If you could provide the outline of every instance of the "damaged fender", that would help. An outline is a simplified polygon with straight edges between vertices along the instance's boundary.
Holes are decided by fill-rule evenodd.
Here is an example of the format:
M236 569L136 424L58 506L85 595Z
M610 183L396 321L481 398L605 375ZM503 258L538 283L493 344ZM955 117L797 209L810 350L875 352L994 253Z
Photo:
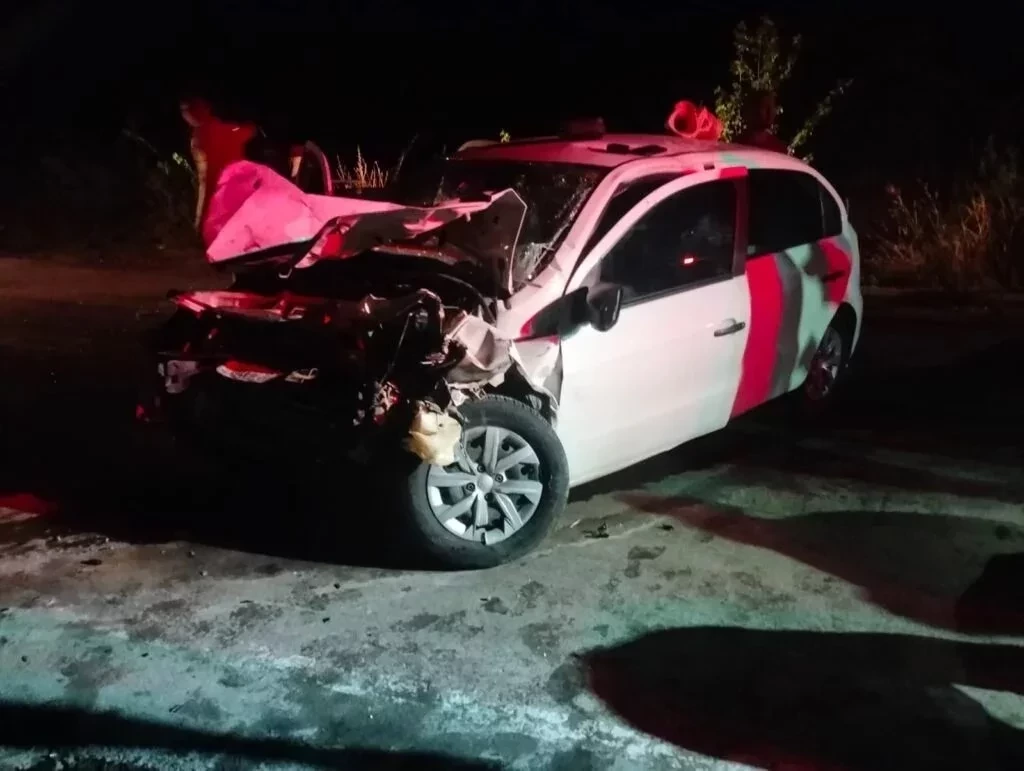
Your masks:
M557 403L556 397L545 385L553 367L551 351L545 350L541 356L531 357L531 367L521 356L514 341L501 335L495 327L478 316L463 312L452 318L446 326L446 336L461 345L466 352L462 360L446 376L446 380L451 387L457 389L478 389L485 386L496 387L503 385L510 370L515 372L527 386L548 400L553 414ZM557 343L553 349L557 355Z

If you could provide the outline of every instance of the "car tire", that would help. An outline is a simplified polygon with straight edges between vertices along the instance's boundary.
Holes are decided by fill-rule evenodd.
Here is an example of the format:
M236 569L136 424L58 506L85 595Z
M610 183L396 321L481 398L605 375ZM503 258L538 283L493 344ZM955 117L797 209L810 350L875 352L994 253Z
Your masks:
M841 389L848 371L852 347L850 336L843 326L834 321L826 329L812 359L807 378L801 386L789 396L792 416L799 426L811 428L819 424L833 406L837 391Z
M460 406L464 421L459 461L446 469L430 465L405 452L408 468L397 488L399 510L404 516L409 546L432 567L461 570L490 568L512 561L530 552L543 540L567 504L570 476L564 450L551 424L533 408L514 398L492 395ZM490 436L501 438L494 455L499 461L484 468L483 457ZM471 522L480 505L496 526L478 528ZM470 497L474 499L467 511L442 523L443 516ZM499 472L506 460L528 455L528 461ZM515 508L515 516L504 515L510 502ZM539 500L530 500L540 482ZM482 481L467 482L475 472ZM525 490L527 495L509 492L515 489ZM516 527L515 519L520 517L521 525ZM483 491L492 482L491 492Z

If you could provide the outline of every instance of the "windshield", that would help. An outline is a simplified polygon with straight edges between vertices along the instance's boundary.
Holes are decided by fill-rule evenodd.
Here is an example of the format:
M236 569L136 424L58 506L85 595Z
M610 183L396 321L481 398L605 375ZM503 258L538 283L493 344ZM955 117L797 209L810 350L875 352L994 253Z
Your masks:
M451 199L470 199L481 194L513 189L528 206L513 258L512 275L513 288L517 290L529 281L547 265L583 205L608 170L589 166L500 160L490 161L451 159L429 171L404 177L388 197L395 202L424 206L435 205Z

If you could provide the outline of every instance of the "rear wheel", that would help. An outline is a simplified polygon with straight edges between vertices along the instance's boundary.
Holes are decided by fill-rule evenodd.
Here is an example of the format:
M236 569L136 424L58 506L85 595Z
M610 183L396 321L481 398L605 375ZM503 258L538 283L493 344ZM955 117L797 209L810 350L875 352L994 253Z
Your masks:
M807 377L803 385L791 395L796 419L804 422L821 417L828 410L834 399L836 391L841 385L848 366L852 343L839 324L833 322L825 331L810 363Z
M491 567L516 559L539 545L567 503L569 477L565 453L550 423L528 405L509 397L492 396L465 404L461 410L466 422L454 465L442 467L420 462L402 482L399 505L406 515L413 546L434 563L453 570Z
M835 325L829 325L812 359L807 379L803 387L805 398L812 403L824 402L831 397L846 365L848 345Z

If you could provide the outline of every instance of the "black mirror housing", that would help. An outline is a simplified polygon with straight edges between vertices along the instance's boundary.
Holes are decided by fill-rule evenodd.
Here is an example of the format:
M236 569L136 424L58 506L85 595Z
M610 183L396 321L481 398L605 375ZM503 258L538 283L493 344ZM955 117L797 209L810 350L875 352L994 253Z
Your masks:
M616 284L598 284L591 288L587 295L587 302L589 314L589 323L598 331L604 332L614 327L618 320L620 313L624 295L623 286Z

